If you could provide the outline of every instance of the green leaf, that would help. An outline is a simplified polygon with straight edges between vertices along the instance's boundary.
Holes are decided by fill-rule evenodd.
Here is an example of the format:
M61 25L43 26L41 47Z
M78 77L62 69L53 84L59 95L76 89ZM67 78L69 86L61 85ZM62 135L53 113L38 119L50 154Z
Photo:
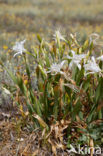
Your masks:
M42 42L42 39L39 34L37 34L37 38L40 43Z
M15 84L18 84L18 81L15 75L9 70L5 67L4 68L7 72Z
M99 81L96 91L95 96L96 103L103 98L103 78L100 78Z
M82 48L82 51L84 51L88 48L89 44L89 42L90 41L86 40Z
M79 99L78 101L74 107L72 114L73 119L75 119L76 115L78 115L79 111L80 113L81 107L81 103Z

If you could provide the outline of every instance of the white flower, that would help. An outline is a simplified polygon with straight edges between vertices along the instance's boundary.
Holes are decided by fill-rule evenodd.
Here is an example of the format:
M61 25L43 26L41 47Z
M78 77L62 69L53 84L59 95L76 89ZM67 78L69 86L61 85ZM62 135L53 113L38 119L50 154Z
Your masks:
M87 55L85 54L75 54L75 53L72 49L71 52L73 56L71 57L72 56L67 56L67 58L72 60L69 65L70 70L71 69L74 63L79 69L80 71L81 69L81 64L80 63L82 59L86 58Z
M84 65L85 72L85 76L89 74L100 73L101 71L100 67L98 65L95 60L94 56L92 56L91 60L88 61L87 64Z
M98 56L97 60L103 61L103 55L99 57Z
M23 55L21 54L27 50L24 48L24 44L26 40L24 40L20 42L16 42L16 43L13 47L12 49L18 53L14 54L14 58L16 55L20 55L18 54Z
M97 45L95 44L97 44L97 40L98 40L100 36L96 33L92 33L90 36L90 43L93 42L93 44Z
M55 34L53 36L56 42L58 41L56 40L60 40L65 41L65 39L61 34L59 30L55 31Z
M55 75L59 73L62 74L64 73L60 70L62 69L65 62L65 61L60 62L62 63L56 64L58 63L53 63L49 69L51 70L47 71L47 73L52 73L52 75Z

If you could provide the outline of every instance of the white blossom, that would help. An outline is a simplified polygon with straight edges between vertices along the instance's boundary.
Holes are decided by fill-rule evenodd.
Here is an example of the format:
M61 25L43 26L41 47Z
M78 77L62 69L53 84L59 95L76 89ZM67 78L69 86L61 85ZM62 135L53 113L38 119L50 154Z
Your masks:
M15 56L20 54L20 55L24 54L22 53L26 51L25 47L24 49L24 42L25 44L26 40L24 40L20 42L16 42L12 49L16 52L18 52L14 54L14 58Z
M96 33L92 33L90 36L90 43L93 42L93 44L97 45L95 44L97 44L97 40L98 40L100 36Z
M100 73L101 71L100 67L98 65L95 60L94 56L92 56L91 60L88 60L87 64L84 65L85 72L85 76L89 74Z
M64 41L65 41L64 35L63 37L58 29L56 32L55 30L55 34L53 36L56 42L57 42L58 39Z
M98 56L97 60L103 61L103 55L99 57Z
M48 73L52 73L52 75L55 75L59 73L62 74L64 73L60 70L62 69L65 62L65 61L60 62L62 63L56 64L58 63L53 63L49 69L50 70L46 72Z
M81 69L81 64L80 64L82 59L86 58L87 55L85 54L75 54L75 53L72 49L71 52L73 56L71 57L72 56L67 56L68 59L71 59L71 61L69 65L70 70L74 64L79 68L80 71Z

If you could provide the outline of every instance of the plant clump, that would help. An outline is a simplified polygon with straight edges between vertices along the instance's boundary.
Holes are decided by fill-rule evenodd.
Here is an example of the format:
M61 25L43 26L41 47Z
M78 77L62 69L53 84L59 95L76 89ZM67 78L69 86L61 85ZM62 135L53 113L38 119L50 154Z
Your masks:
M102 142L101 133L103 129L103 92L103 54L95 58L93 54L94 49L94 45L92 39L87 39L81 46L78 42L75 36L71 34L69 40L62 36L60 32L56 31L53 38L53 42L49 43L37 35L38 42L38 46L31 52L27 51L24 47L24 42L26 45L26 39L20 42L16 42L16 44L13 48L13 52L16 51L15 58L20 54L23 64L25 67L25 71L21 71L13 73L5 67L2 62L0 64L7 72L13 81L13 86L4 84L3 88L10 93L10 95L15 103L17 104L23 118L27 116L33 123L33 128L41 128L42 132L42 136L46 142L47 142L51 145L53 153L56 155L57 149L60 148L64 150L71 147L70 145L74 143L83 146L87 145L91 147L91 141L93 146L97 144L101 146ZM32 66L34 66L34 69L31 69L30 65L30 61L28 59L28 55L34 59L34 62L31 62Z

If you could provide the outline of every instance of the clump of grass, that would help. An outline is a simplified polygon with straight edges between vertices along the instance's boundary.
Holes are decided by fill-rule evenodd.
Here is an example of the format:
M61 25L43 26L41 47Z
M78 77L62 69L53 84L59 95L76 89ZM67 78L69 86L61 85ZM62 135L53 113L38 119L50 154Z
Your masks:
M53 38L54 39L52 43L49 43L40 37L40 35L37 35L38 42L38 46L34 47L32 52L27 51L24 48L24 42L16 43L16 46L12 49L17 52L15 56L16 58L18 54L22 55L23 67L25 64L25 71L18 70L15 75L4 66L1 61L1 66L6 70L13 81L14 85L13 86L9 85L4 86L10 93L14 101L17 105L23 116L28 116L32 120L34 124L34 128L39 127L43 130L43 135L48 142L52 145L52 149L55 154L57 149L61 143L61 149L65 149L70 146L71 143L76 143L84 146L85 144L91 146L91 141L93 146L96 144L101 145L101 134L103 123L102 124L103 112L103 107L102 103L103 99L103 56L101 53L100 57L95 58L93 55L94 47L94 40L88 38L81 46L77 41L75 36L71 34L69 40L62 36L60 32L56 31ZM27 55L30 55L35 60L31 64L35 67L31 69L30 66ZM24 104L27 108L25 112L23 108ZM66 140L66 145L64 145L64 140ZM55 143L53 142L53 138L55 138Z

